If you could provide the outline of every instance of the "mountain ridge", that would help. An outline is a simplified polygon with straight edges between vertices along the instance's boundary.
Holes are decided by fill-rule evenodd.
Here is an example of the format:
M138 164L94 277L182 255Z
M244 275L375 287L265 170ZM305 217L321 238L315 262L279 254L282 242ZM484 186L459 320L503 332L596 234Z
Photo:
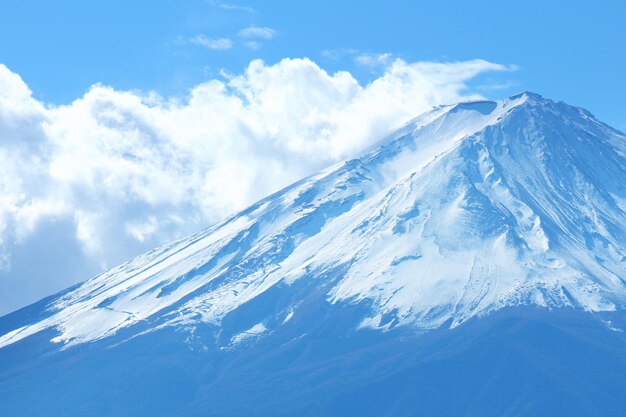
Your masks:
M503 307L530 304L546 307L569 306L594 311L622 309L626 300L625 231L626 141L623 134L594 119L587 111L525 92L499 102L477 101L437 107L406 124L359 158L337 164L281 190L207 230L156 249L69 290L49 304L41 320L18 326L0 337L0 348L52 327L59 333L51 340L68 346L109 337L120 330L151 322L153 331L168 326L189 326L201 321L218 327L225 317L278 285L288 287L305 278L316 290L317 297L332 304L371 303L371 312L355 319L355 328L370 327L385 331L402 324L424 330L437 328L449 322L452 328L475 316ZM297 315L298 295L284 305L262 313L227 344L265 336Z

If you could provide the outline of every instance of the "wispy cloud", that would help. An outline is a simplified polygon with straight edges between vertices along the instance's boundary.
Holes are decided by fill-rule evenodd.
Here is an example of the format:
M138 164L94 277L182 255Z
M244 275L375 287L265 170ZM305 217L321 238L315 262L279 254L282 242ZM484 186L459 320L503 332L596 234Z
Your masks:
M374 67L379 67L386 66L390 64L392 60L392 54L387 52L385 53L365 53L357 54L354 58L355 63L359 65L373 68Z
M200 34L193 37L186 39L187 43L198 45L213 50L225 50L229 49L233 47L233 41L228 38L209 38L202 34Z
M261 48L262 44L263 43L253 40L252 40L244 43L245 46L250 49L256 50Z
M321 54L324 58L332 60L350 59L357 65L374 69L382 69L392 64L395 58L393 54L389 52L378 53L364 52L359 51L353 48L337 48L333 49L329 49L323 50Z
M210 1L210 4L214 6L215 7L226 10L241 11L249 13L254 13L257 11L253 8L248 6L244 6L230 3L219 2L215 1Z
M332 49L326 49L322 51L321 55L325 58L333 60L338 60L347 56L352 56L358 54L357 50L350 48L336 48Z
M277 31L268 27L250 26L239 31L239 36L247 38L259 38L268 40L273 38L277 33Z

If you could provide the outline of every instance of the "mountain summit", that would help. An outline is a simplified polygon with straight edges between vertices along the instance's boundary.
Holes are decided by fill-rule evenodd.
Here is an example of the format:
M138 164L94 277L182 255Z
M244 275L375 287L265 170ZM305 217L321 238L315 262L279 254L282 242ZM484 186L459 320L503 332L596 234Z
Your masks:
M334 166L290 186L205 231L164 246L32 306L0 318L0 353L15 363L27 362L49 370L66 360L84 364L99 375L110 375L82 356L102 352L117 359L106 366L133 367L138 346L169 346L150 355L171 364L195 351L194 361L211 364L207 376L195 375L191 398L175 391L181 408L151 410L152 415L223 415L293 415L358 415L338 413L350 401L330 390L302 388L303 401L287 400L279 407L278 387L302 366L330 362L342 369L341 355L390 342L394 358L370 352L372 363L352 369L372 377L381 395L393 397L390 408L359 410L359 415L413 415L383 382L398 369L407 372L409 359L393 362L416 346L431 346L435 337L473 339L469 330L514 311L557 320L568 314L624 343L618 324L626 304L626 136L594 118L588 111L524 92L499 102L483 101L436 107L389 135L361 157ZM264 399L229 406L218 399L244 373L257 381L257 389L275 399ZM0 394L14 396L4 408L21 402L10 381L36 380L37 366L15 369L6 362L0 368ZM298 346L287 364L266 357L286 346ZM336 386L340 381L321 370L313 386ZM208 375L219 368L226 381L218 384ZM468 415L441 407L435 415ZM620 354L618 370L626 369L626 355ZM402 380L408 396L416 385ZM242 368L241 360L264 364ZM201 395L198 387L210 386L214 389ZM519 393L538 402L532 391ZM113 407L108 415L127 415ZM283 379L271 380L279 368ZM523 415L522 406L508 410ZM443 354L435 348L429 355Z

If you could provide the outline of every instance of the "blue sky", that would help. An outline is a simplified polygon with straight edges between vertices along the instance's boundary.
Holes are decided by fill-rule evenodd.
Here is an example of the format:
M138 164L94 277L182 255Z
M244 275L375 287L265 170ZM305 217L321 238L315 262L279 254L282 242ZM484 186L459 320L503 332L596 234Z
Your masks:
M560 2L442 1L276 2L238 3L207 0L171 1L59 1L5 0L0 9L0 315L97 274L156 246L208 226L299 179L333 163L353 157L404 122L435 105L485 97L499 99L526 90L587 108L602 120L626 132L625 76L626 2Z
M219 73L221 68L238 73L255 57L272 64L285 57L309 57L327 70L347 69L365 83L376 71L354 63L354 54L369 53L374 54L389 53L409 61L453 61L479 58L499 63L520 66L516 73L488 77L491 85L507 86L499 90L485 89L483 94L497 98L522 90L529 90L585 107L607 122L622 129L626 129L626 111L623 98L626 94L626 78L623 74L626 63L626 1L534 1L514 2L490 1L370 1L348 2L325 1L305 2L268 1L252 3L231 3L207 0L169 1L58 1L7 0L3 4L0 19L0 61L22 76L37 98L54 103L67 103L80 96L93 84L99 82L121 89L155 90L164 95L180 95L196 84ZM248 26L267 27L276 31L272 39L257 39L263 43L258 49L247 48L238 33ZM231 49L213 50L185 41L199 35L212 39L228 38L234 42ZM476 85L486 80L477 78Z

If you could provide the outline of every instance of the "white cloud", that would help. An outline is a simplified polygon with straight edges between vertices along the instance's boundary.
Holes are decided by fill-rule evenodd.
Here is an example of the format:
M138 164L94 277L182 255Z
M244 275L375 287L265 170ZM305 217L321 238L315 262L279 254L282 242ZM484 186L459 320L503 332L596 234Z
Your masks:
M333 49L326 49L321 52L322 57L332 60L338 60L343 58L347 56L353 56L359 53L356 49L348 48L337 48Z
M251 49L257 50L257 49L261 48L262 44L260 42L252 40L253 41L248 41L244 43L245 46Z
M19 76L0 64L0 270L0 314L52 292L165 241L202 228L291 183L338 160L354 155L394 128L432 106L477 97L466 90L466 82L480 73L507 70L504 66L481 60L447 63L390 61L382 75L367 85L362 85L347 71L330 74L308 59L285 59L271 66L259 60L251 62L243 73L212 80L194 87L186 98L164 98L154 93L140 94L97 85L68 105L54 106L37 101ZM64 254L52 257L61 247Z
M247 6L243 6L235 4L229 3L224 3L212 1L210 3L214 6L225 10L242 11L249 13L254 13L256 12L254 8Z
M392 60L392 55L389 53L362 53L355 56L354 59L357 64L368 67L380 67L387 66Z
M243 37L250 38L272 39L277 33L274 29L267 27L250 26L246 28L239 31L239 35Z
M156 232L158 229L158 223L157 219L153 216L149 216L146 220L139 223L134 223L130 222L126 223L125 228L126 232L140 242L143 242Z
M200 34L193 37L187 39L187 42L193 44L205 47L205 48L213 50L224 50L232 48L233 44L232 40L228 38L221 38L213 39L209 38L202 34Z

